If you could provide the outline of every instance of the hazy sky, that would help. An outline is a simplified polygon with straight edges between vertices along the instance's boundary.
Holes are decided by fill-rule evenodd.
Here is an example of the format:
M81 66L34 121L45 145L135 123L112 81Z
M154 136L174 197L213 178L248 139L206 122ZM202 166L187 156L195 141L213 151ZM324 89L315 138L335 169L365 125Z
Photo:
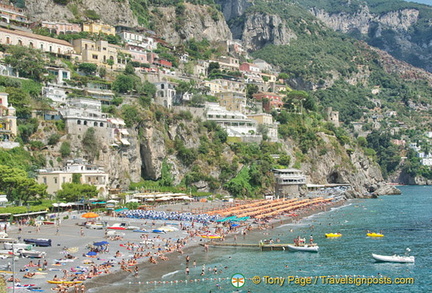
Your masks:
M432 7L432 0L404 0L410 2L415 2L424 4L431 5Z

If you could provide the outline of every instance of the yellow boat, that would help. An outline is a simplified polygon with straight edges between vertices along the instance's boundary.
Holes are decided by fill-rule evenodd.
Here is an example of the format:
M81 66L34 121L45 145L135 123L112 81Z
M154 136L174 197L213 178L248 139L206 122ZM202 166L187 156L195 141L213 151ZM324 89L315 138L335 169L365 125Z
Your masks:
M84 282L82 281L60 281L48 280L47 282L51 284L79 284Z
M368 233L367 232L366 236L371 237L384 237L384 234L372 232Z
M324 235L329 238L341 237L343 235L340 233L328 233Z
M208 239L217 239L222 238L222 236L216 235L200 235L200 237Z

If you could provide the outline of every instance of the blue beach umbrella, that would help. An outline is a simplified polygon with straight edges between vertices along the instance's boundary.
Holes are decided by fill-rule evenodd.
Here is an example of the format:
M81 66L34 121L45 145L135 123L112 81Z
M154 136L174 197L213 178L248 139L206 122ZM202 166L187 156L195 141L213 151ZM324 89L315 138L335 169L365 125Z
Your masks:
M93 251L91 251L86 254L86 255L90 256L94 256L98 254L97 253Z

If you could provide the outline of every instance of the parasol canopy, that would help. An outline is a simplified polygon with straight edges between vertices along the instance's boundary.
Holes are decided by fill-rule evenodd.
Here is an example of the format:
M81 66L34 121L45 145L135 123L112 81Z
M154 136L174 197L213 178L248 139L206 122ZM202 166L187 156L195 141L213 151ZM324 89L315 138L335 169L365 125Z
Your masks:
M92 212L89 212L84 214L80 217L87 218L96 218L100 216L96 213Z
M97 253L93 251L88 252L86 255L89 256L93 256L97 255Z

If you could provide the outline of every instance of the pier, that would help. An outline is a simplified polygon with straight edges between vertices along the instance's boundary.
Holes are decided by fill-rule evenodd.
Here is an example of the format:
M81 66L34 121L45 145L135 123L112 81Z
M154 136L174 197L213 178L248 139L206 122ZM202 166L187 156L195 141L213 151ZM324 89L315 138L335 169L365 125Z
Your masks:
M214 246L225 247L238 247L257 248L261 248L262 251L272 251L274 250L279 251L283 251L288 250L288 244L272 243L259 243L255 244L249 243L233 243L217 242L213 242L213 241L208 243L208 245Z

